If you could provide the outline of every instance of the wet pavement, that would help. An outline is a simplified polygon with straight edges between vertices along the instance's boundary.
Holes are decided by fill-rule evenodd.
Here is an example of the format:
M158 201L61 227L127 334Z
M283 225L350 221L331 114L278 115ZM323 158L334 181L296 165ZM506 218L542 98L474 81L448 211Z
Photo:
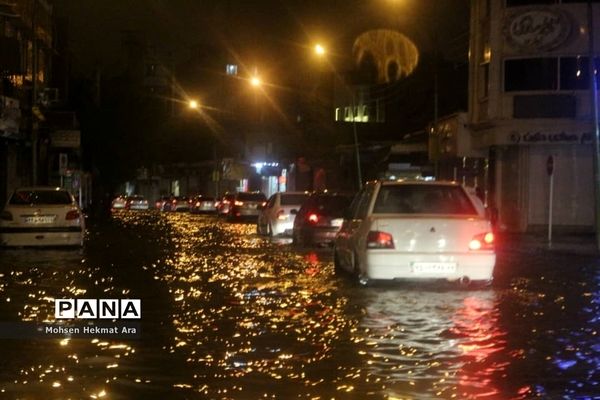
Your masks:
M399 285L359 288L345 276L335 276L329 249L296 251L286 239L269 240L256 235L252 224L227 223L207 215L143 213L122 213L108 221L90 221L88 238L83 250L42 250L20 249L0 251L0 322L41 322L53 319L55 298L142 298L142 331L140 340L95 338L79 339L0 339L0 399L330 399L467 399L592 398L600 395L600 259L594 254L515 251L515 242L499 249L494 286L485 290L468 290L454 287Z

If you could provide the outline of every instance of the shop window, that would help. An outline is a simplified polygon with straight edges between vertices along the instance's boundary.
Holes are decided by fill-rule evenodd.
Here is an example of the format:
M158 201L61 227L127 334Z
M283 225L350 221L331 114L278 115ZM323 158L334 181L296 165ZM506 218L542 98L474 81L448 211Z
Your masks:
M504 87L506 92L517 91L558 90L558 58L529 58L527 59L514 59L505 61Z
M560 90L584 90L589 88L589 67L588 63L589 61L588 57L566 57L560 59Z

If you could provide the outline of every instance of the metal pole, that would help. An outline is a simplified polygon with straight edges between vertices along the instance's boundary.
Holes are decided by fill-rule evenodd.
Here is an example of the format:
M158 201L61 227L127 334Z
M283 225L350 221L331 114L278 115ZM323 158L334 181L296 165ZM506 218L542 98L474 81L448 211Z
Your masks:
M595 215L596 245L600 251L600 133L598 107L598 92L594 58L595 53L593 31L594 27L593 22L593 9L591 1L588 0L588 42L589 48L588 52L590 83L591 87L592 105L593 109L592 111L594 131L593 141L594 141L593 155L594 163L594 178L595 200Z
M356 100L354 91L353 87L352 100L353 105L352 108L352 117L353 131L355 151L355 156L357 165L357 169L358 189L361 190L362 188L362 176L360 158L359 145L358 140L355 110L356 112Z
M549 199L548 222L548 247L550 248L552 245L552 236L553 214L553 203L554 181L554 174L555 173L551 172L549 178L550 178L549 191Z

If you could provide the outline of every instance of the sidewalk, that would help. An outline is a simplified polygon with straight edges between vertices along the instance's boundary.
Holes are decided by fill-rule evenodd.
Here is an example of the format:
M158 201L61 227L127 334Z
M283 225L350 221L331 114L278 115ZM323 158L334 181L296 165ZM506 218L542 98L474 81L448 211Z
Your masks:
M551 254L562 254L582 256L600 256L597 246L595 234L589 234L553 235L551 245L549 245L547 236L542 234L518 233L496 233L496 248L498 252L506 252L532 254L548 253Z

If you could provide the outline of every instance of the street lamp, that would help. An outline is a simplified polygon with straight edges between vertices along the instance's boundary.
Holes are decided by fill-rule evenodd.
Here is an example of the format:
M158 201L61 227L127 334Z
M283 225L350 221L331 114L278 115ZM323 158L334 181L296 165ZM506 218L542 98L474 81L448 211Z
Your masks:
M199 104L198 101L194 100L190 100L188 104L189 108L192 109L197 109L199 108Z
M360 156L357 128L356 121L357 115L355 115L356 111L356 96L354 88L351 88L350 90L352 98L352 112L351 114L352 118L353 136L355 157L356 161L357 174L358 190L362 189L362 174ZM316 44L314 47L314 51L316 55L320 58L324 58L326 54L326 48L320 44ZM335 69L334 72L335 75Z

